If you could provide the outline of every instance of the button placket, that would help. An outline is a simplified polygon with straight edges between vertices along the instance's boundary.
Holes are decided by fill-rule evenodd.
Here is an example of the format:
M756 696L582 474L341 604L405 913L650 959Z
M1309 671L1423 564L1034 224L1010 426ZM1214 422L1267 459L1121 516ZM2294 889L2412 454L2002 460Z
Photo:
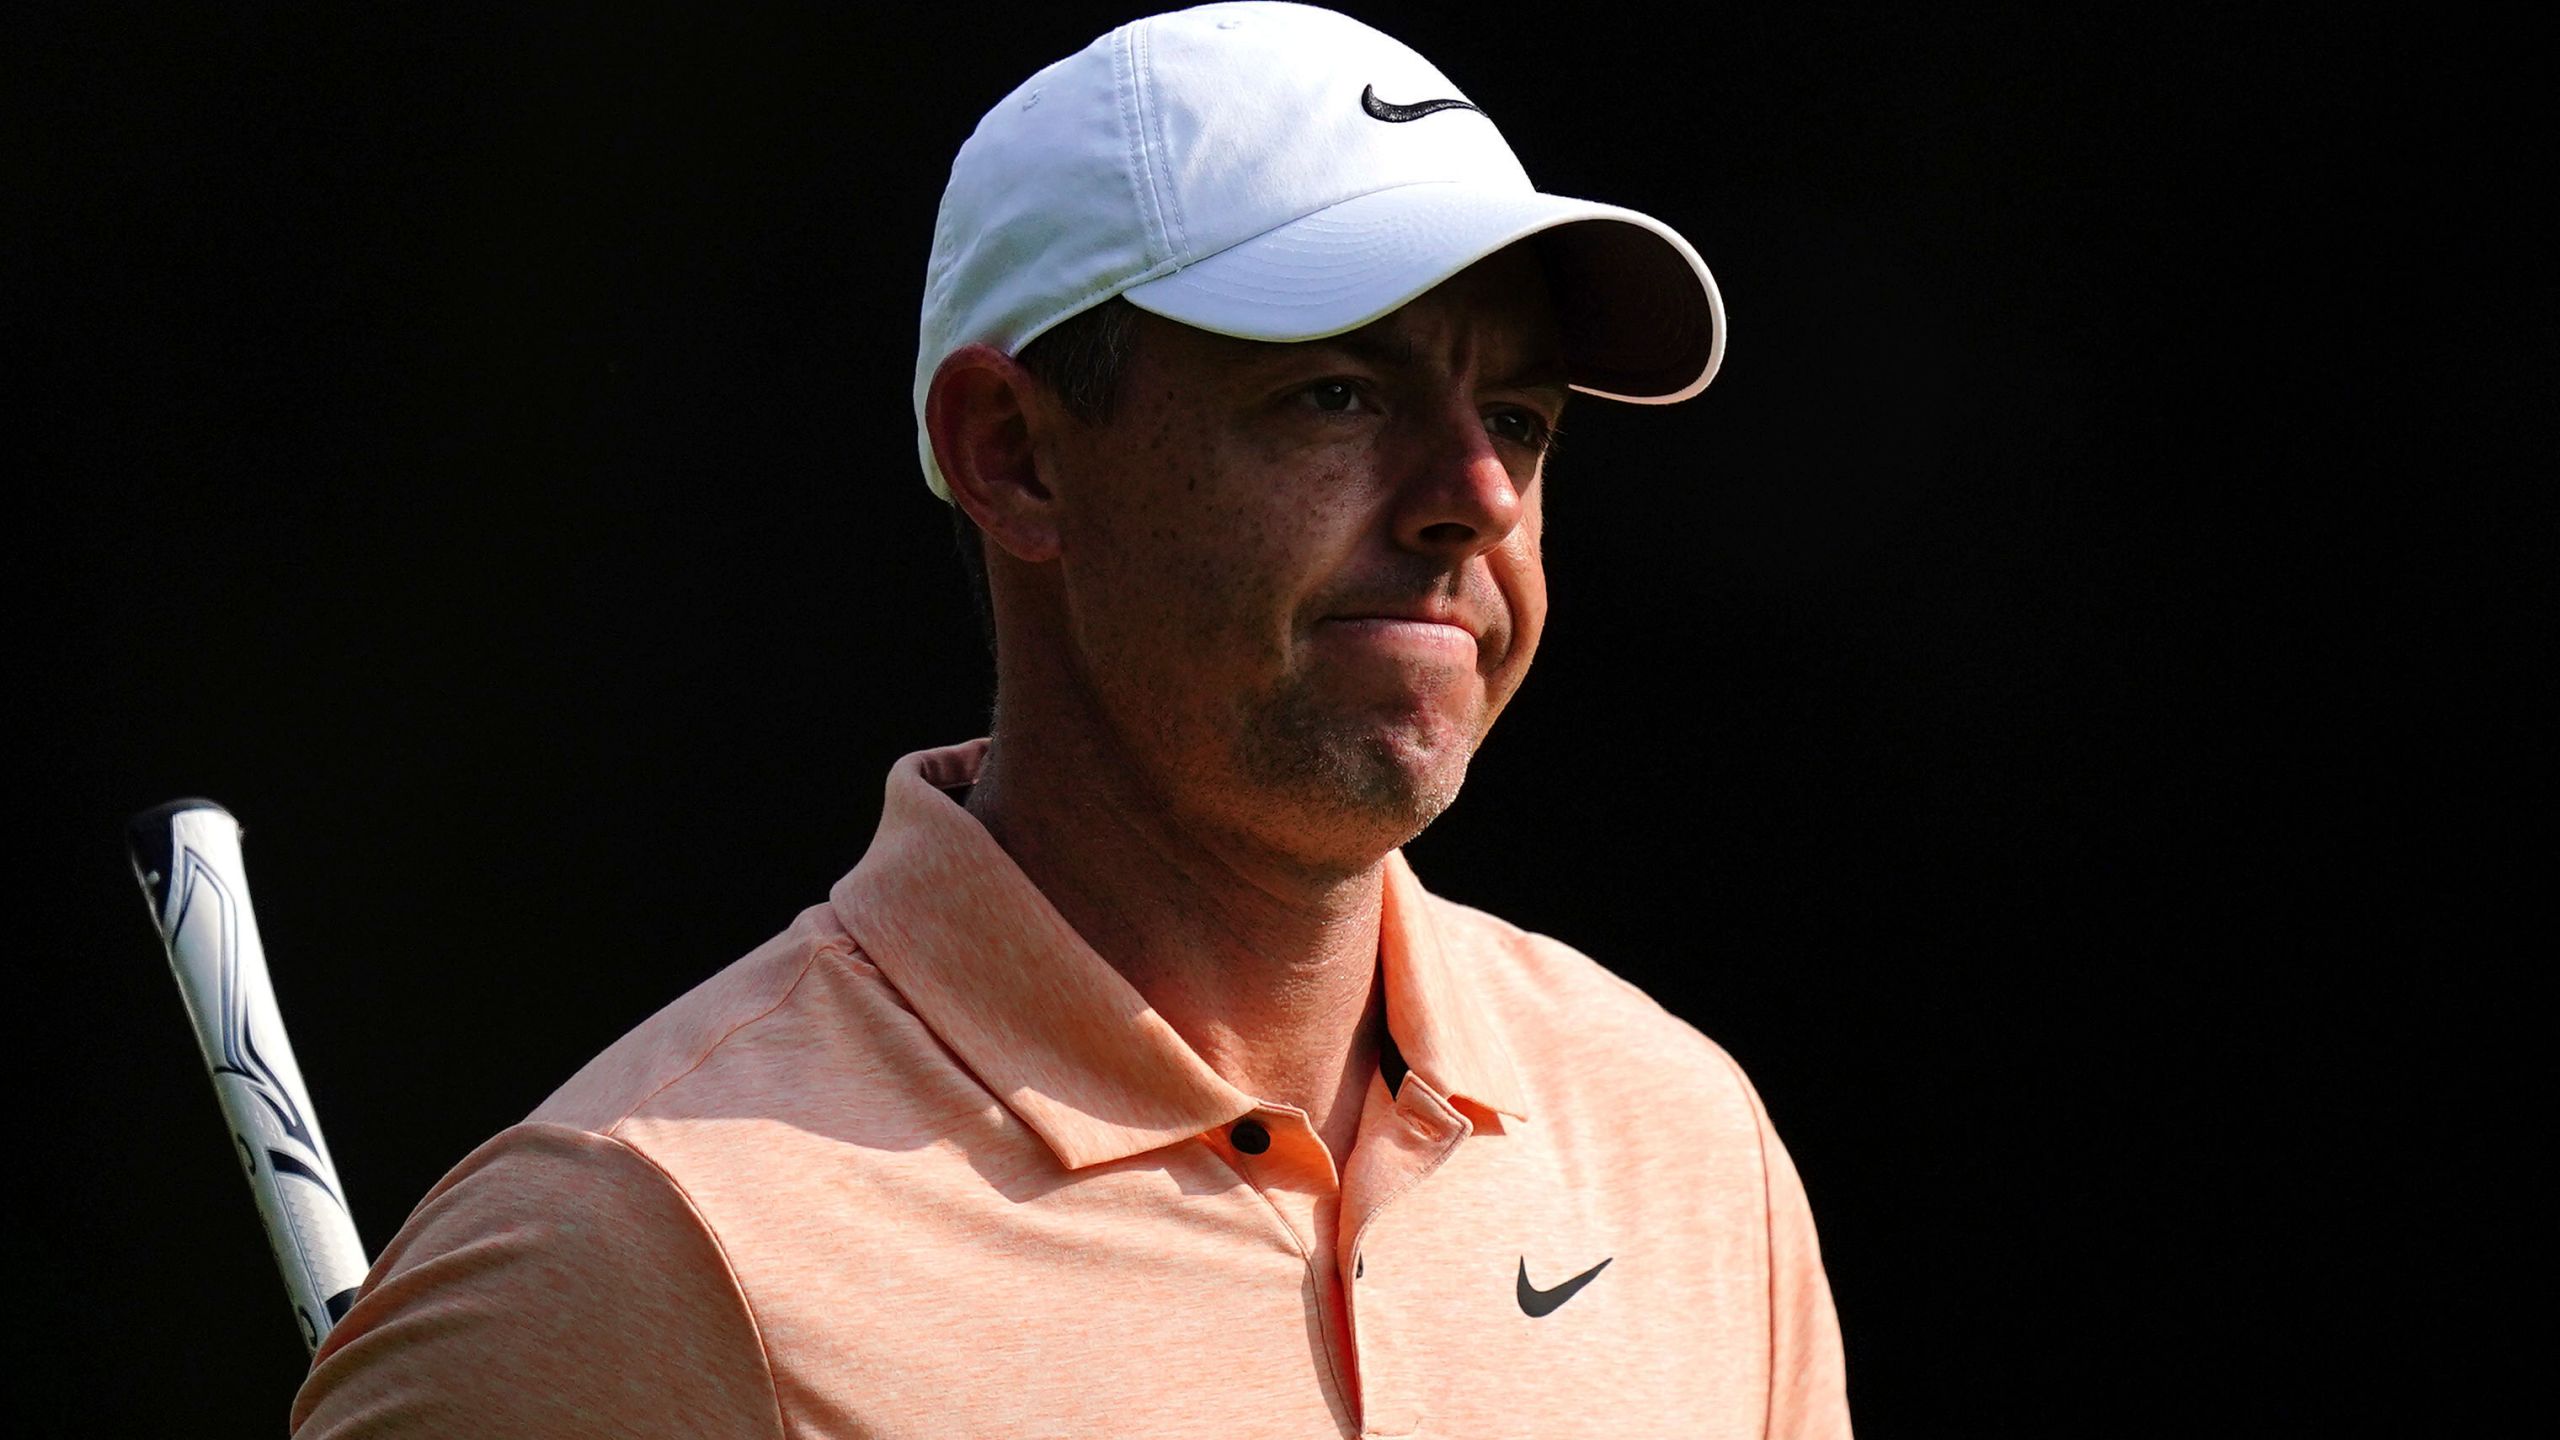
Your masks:
M1313 1288L1329 1368L1347 1414L1358 1413L1358 1384L1338 1261L1339 1178L1307 1115L1291 1106L1266 1105L1206 1138L1223 1150L1232 1168L1263 1198L1305 1262L1307 1281Z
M1381 1310L1393 1312L1392 1293L1402 1276L1388 1271L1378 1282L1365 1281L1365 1253L1386 1210L1443 1164L1473 1129L1466 1117L1414 1076L1408 1075L1390 1110L1360 1136L1345 1183L1341 1224L1350 1259L1341 1269L1360 1381L1363 1434L1383 1437L1412 1433L1422 1421L1420 1377L1410 1362L1427 1337L1382 1332L1373 1317ZM1364 1303L1384 1293L1385 1305Z

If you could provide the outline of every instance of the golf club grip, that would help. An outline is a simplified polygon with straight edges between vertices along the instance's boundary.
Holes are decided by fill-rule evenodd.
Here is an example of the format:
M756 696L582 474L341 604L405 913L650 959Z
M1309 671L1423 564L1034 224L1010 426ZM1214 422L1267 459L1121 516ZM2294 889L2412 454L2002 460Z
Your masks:
M240 828L228 811L208 800L180 800L142 812L128 824L129 852L160 935L308 1347L314 1349L352 1301L369 1265L278 1011L240 856Z

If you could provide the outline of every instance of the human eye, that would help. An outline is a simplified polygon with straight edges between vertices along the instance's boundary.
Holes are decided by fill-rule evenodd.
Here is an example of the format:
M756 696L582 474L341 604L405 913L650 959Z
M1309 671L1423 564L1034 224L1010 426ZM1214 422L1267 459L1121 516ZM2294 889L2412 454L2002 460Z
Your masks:
M1550 447L1555 433L1553 425L1537 412L1523 407L1505 406L1488 411L1485 416L1486 429L1497 438L1522 446L1533 452L1542 453Z
M1302 401L1321 414L1348 414L1364 406L1367 400L1357 382L1342 378L1328 378L1305 386L1296 393Z

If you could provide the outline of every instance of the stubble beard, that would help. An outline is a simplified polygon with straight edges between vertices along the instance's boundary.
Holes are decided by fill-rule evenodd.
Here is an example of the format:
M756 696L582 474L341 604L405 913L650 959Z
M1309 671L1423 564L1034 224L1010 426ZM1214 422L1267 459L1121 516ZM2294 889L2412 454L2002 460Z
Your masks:
M1302 819L1303 841L1321 849L1391 849L1409 842L1455 802L1477 743L1475 735L1450 725L1422 735L1381 730L1377 718L1324 703L1311 677L1298 677L1238 716L1232 751L1239 774L1252 785L1288 800ZM1341 856L1364 866L1378 857Z

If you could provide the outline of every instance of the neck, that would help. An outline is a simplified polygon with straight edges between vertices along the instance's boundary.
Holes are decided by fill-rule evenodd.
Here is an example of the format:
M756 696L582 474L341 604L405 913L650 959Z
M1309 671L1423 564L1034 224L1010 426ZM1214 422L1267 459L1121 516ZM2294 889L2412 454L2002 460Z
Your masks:
M1377 973L1385 857L1353 872L1307 869L1185 814L1108 745L1078 742L1076 727L1008 728L1000 708L991 745L966 806L1057 910L1223 1078L1256 1098L1305 1110L1338 1159L1347 1151L1383 1028L1383 1001Z

